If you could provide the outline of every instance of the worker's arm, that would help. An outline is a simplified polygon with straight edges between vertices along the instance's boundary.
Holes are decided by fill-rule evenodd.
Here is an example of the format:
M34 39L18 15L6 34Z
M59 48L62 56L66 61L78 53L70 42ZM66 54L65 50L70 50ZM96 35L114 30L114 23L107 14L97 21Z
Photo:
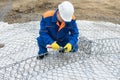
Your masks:
M69 25L69 27L72 27L68 30L70 30L69 43L73 45L74 45L78 42L78 38L79 32L77 25L76 20L72 20Z
M46 23L44 18L42 16L42 19L40 23L40 29L39 33L40 35L43 39L46 44L51 44L55 41L49 36L48 30L47 30L45 25Z

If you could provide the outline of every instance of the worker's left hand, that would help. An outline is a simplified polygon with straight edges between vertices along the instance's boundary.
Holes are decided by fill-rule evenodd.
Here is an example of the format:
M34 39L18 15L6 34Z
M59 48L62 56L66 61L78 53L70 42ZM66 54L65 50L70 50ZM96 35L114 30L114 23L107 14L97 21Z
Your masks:
M69 43L67 43L64 48L65 48L65 52L70 52L72 49L72 45Z

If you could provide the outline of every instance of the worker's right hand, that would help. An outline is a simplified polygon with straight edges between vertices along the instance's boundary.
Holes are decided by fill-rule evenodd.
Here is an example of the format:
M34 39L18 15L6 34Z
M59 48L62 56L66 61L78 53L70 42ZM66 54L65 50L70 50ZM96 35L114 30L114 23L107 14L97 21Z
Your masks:
M60 47L56 42L56 41L52 43L51 46L54 50L59 50L60 48Z

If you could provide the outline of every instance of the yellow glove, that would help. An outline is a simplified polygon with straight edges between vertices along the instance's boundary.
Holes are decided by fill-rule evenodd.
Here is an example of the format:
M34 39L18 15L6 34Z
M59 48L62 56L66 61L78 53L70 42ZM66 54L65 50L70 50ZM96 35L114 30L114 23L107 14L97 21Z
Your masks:
M56 41L52 43L51 46L54 50L58 50L60 47L56 42Z
M64 48L65 48L65 52L70 52L72 49L72 45L69 43L67 43Z

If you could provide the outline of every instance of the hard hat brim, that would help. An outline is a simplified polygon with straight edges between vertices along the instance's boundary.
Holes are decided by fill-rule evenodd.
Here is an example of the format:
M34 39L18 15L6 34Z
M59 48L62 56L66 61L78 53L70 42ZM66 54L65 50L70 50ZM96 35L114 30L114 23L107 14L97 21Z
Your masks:
M73 17L68 18L60 13L61 18L66 22L71 22L72 18Z

